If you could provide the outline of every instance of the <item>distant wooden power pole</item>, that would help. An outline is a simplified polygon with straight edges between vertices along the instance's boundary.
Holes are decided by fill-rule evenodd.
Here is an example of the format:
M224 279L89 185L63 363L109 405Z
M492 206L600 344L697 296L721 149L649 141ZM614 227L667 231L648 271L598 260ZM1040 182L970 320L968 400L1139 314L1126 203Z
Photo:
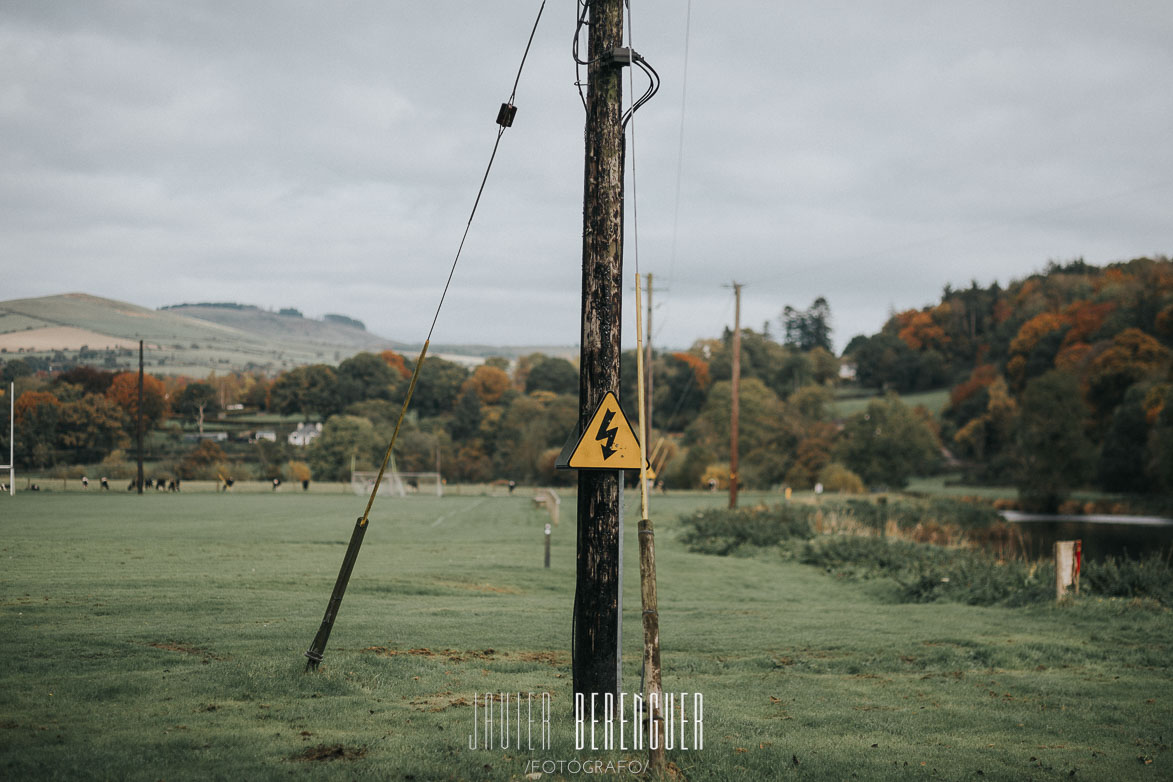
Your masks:
M137 449L137 493L142 495L144 488L143 445L144 428L143 423L143 397L144 375L144 342L140 339L139 346L139 368L137 388L136 445Z
M621 119L621 67L629 62L612 55L622 44L623 0L590 0L589 5L586 108L582 283L582 322L580 360L580 420L586 425L608 391L618 396L622 302L622 277L624 137ZM620 555L620 471L580 470L578 476L577 517L577 560L572 671L574 692L589 699L591 693L616 693L619 685Z
M651 437L652 425L653 359L652 339L653 285L653 274L649 272L647 276L647 299L646 354L644 362L645 370L645 382L646 400L645 404L646 430L641 436ZM646 445L650 448L652 443L647 441Z
M740 311L741 285L734 281L732 285L735 296L735 318L732 342L732 364L730 466L729 509L736 509L738 501L739 477L739 404L740 369Z

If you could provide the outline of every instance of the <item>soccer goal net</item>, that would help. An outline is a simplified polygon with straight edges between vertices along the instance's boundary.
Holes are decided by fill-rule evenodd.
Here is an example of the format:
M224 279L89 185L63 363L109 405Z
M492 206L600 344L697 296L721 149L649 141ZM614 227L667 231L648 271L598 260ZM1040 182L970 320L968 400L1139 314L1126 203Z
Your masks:
M380 495L403 497L416 494L425 495L443 496L443 482L441 474L437 472L402 472L394 470L389 470L384 473L379 489ZM378 471L354 471L351 477L352 490L359 495L369 495L378 477Z

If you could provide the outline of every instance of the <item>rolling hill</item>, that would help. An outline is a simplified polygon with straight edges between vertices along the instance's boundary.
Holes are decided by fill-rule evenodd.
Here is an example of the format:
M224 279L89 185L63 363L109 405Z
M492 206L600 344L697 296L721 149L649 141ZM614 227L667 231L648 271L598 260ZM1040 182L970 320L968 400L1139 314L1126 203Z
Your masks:
M357 352L368 350L401 349L405 346L343 322L318 320L268 312L259 309L188 305L156 310L78 292L54 296L0 302L0 350L5 354L44 356L56 361L122 368L137 364L137 341L143 340L146 366L153 374L187 374L201 377L211 371L256 371L272 374L294 366L312 363L335 363Z
M43 357L56 364L79 363L113 369L137 367L137 341L143 340L146 367L153 374L205 376L210 372L253 371L274 375L289 368L314 363L334 364L359 352L391 349L410 355L419 350L419 345L392 340L367 331L359 321L340 315L328 315L323 319L306 318L294 311L271 312L254 306L231 303L174 305L157 310L82 293L65 294L0 302L0 361L14 357ZM512 358L534 352L570 357L578 355L575 347L460 345L433 345L429 353L472 366L492 354Z

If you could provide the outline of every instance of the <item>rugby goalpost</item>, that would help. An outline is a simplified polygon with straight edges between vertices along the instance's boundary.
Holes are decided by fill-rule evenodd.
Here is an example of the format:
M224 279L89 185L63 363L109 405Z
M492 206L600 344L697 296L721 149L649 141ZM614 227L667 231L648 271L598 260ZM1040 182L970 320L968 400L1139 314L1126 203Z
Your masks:
M8 464L4 465L0 465L0 470L7 469L9 474L8 487L8 492L10 496L14 496L15 473L14 460L14 406L15 400L14 385L14 381L12 381L8 392L9 400L9 443L10 449L9 453Z
M440 472L401 472L396 469L392 460L390 468L383 474L380 491L389 495L403 498L410 494L443 496L443 481ZM370 494L379 475L378 471L359 471L351 469L351 488L354 493L361 496Z

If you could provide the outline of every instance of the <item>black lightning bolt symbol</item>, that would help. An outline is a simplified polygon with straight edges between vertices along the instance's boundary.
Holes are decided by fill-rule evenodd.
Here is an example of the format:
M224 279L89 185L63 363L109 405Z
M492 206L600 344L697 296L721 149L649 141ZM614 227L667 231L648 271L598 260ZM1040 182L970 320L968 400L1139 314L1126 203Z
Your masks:
M604 459L608 458L617 452L613 447L614 440L617 434L618 427L612 427L608 428L614 416L614 410L606 411L598 429L595 438L598 441L606 441L601 447Z

